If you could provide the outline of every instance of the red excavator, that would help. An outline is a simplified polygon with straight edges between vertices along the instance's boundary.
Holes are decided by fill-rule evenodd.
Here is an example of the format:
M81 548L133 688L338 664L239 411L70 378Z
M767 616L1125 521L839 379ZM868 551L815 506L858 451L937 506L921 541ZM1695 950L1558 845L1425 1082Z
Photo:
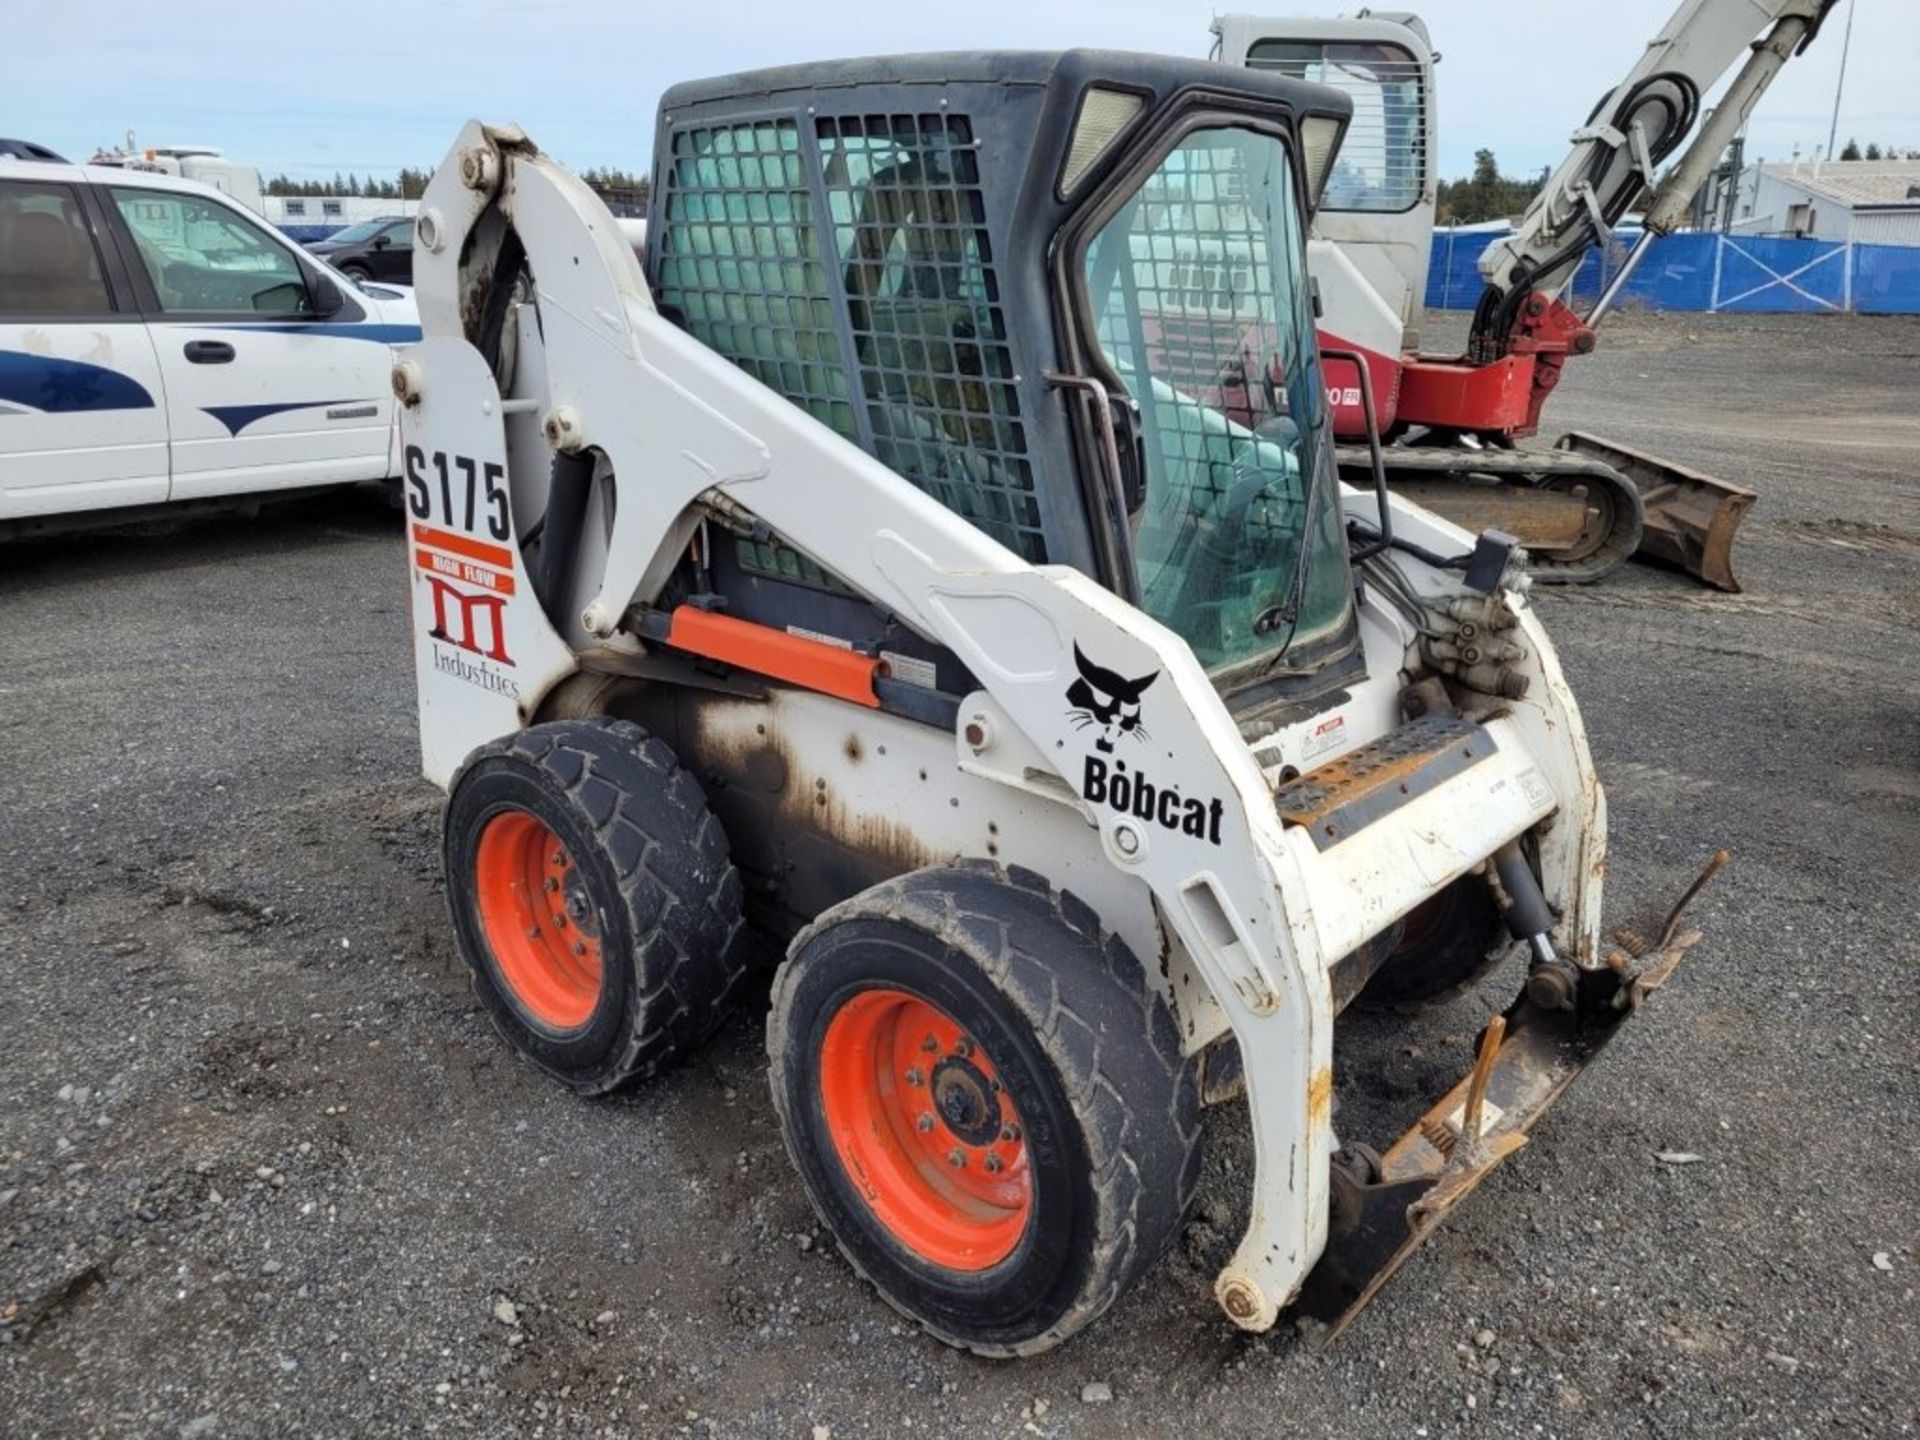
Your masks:
M1678 227L1699 187L1780 68L1810 44L1835 0L1685 0L1625 77L1603 95L1516 228L1493 239L1478 261L1484 283L1464 354L1425 354L1416 326L1423 306L1437 194L1433 124L1435 52L1417 15L1363 11L1355 18L1277 20L1230 15L1215 22L1217 59L1333 85L1354 98L1353 122L1321 196L1308 256L1320 303L1320 334L1343 475L1365 481L1375 473L1368 410L1384 444L1379 458L1390 486L1473 531L1496 527L1521 539L1541 582L1598 581L1635 553L1674 564L1722 590L1738 591L1730 557L1735 530L1755 497L1753 491L1580 432L1562 435L1553 449L1524 448L1568 358L1593 351L1597 327L1654 241ZM1568 304L1571 280L1588 251L1604 245L1645 196L1641 237L1584 317ZM1745 53L1746 59L1695 135L1705 95Z

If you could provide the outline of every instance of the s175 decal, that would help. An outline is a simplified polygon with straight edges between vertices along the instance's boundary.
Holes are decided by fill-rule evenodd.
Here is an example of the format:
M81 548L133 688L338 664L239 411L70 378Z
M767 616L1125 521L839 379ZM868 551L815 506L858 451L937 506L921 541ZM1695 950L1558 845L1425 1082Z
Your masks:
M486 534L501 542L510 538L508 499L503 465L495 461L482 464L469 457L434 451L430 457L417 445L406 446L404 463L409 511L416 520L433 521L475 535L477 521L484 520ZM438 484L430 483L429 466Z

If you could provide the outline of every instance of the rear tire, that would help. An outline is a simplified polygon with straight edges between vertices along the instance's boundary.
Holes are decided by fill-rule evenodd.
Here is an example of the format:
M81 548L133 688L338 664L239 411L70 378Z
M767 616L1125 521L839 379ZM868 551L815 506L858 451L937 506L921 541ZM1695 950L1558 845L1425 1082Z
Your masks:
M370 269L363 265L351 263L341 267L341 273L357 284L367 283L373 279Z
M475 751L455 778L446 811L442 846L448 898L459 949L472 971L474 991L513 1048L564 1084L581 1093L602 1094L676 1062L710 1035L727 1015L746 972L742 947L741 888L723 833L698 786L666 745L630 722L596 718L538 725Z
M775 981L768 1031L773 1096L788 1150L818 1214L857 1269L890 1304L947 1343L989 1356L1029 1355L1058 1345L1105 1311L1177 1235L1198 1181L1201 1127L1196 1064L1183 1056L1170 1010L1124 942L1103 932L1092 910L1031 872L976 862L918 871L874 887L830 910L797 938Z

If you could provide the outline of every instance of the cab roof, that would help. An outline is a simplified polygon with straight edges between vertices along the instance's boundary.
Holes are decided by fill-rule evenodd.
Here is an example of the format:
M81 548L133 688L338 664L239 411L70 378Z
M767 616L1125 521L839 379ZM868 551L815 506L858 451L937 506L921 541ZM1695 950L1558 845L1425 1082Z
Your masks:
M1348 115L1352 104L1340 91L1268 72L1222 65L1214 61L1103 49L1071 49L1052 51L1020 50L931 52L811 62L735 73L673 85L661 98L662 114L715 102L869 86L928 86L988 85L1045 89L1060 83L1071 88L1102 82L1147 89L1164 98L1179 90L1200 87L1292 103L1296 109Z

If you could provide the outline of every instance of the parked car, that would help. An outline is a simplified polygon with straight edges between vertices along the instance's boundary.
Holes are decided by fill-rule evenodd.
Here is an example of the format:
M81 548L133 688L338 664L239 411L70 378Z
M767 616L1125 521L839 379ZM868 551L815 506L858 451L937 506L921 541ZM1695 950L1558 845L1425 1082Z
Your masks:
M0 137L0 157L12 157L17 159L59 163L66 163L63 157L48 148L31 141Z
M149 172L0 157L0 536L139 516L143 511L398 476L398 441L390 379L394 347L420 338L411 292L354 285L225 195L197 182Z
M412 261L412 222L409 218L388 216L358 223L308 245L306 249L355 281L374 280L410 285Z

